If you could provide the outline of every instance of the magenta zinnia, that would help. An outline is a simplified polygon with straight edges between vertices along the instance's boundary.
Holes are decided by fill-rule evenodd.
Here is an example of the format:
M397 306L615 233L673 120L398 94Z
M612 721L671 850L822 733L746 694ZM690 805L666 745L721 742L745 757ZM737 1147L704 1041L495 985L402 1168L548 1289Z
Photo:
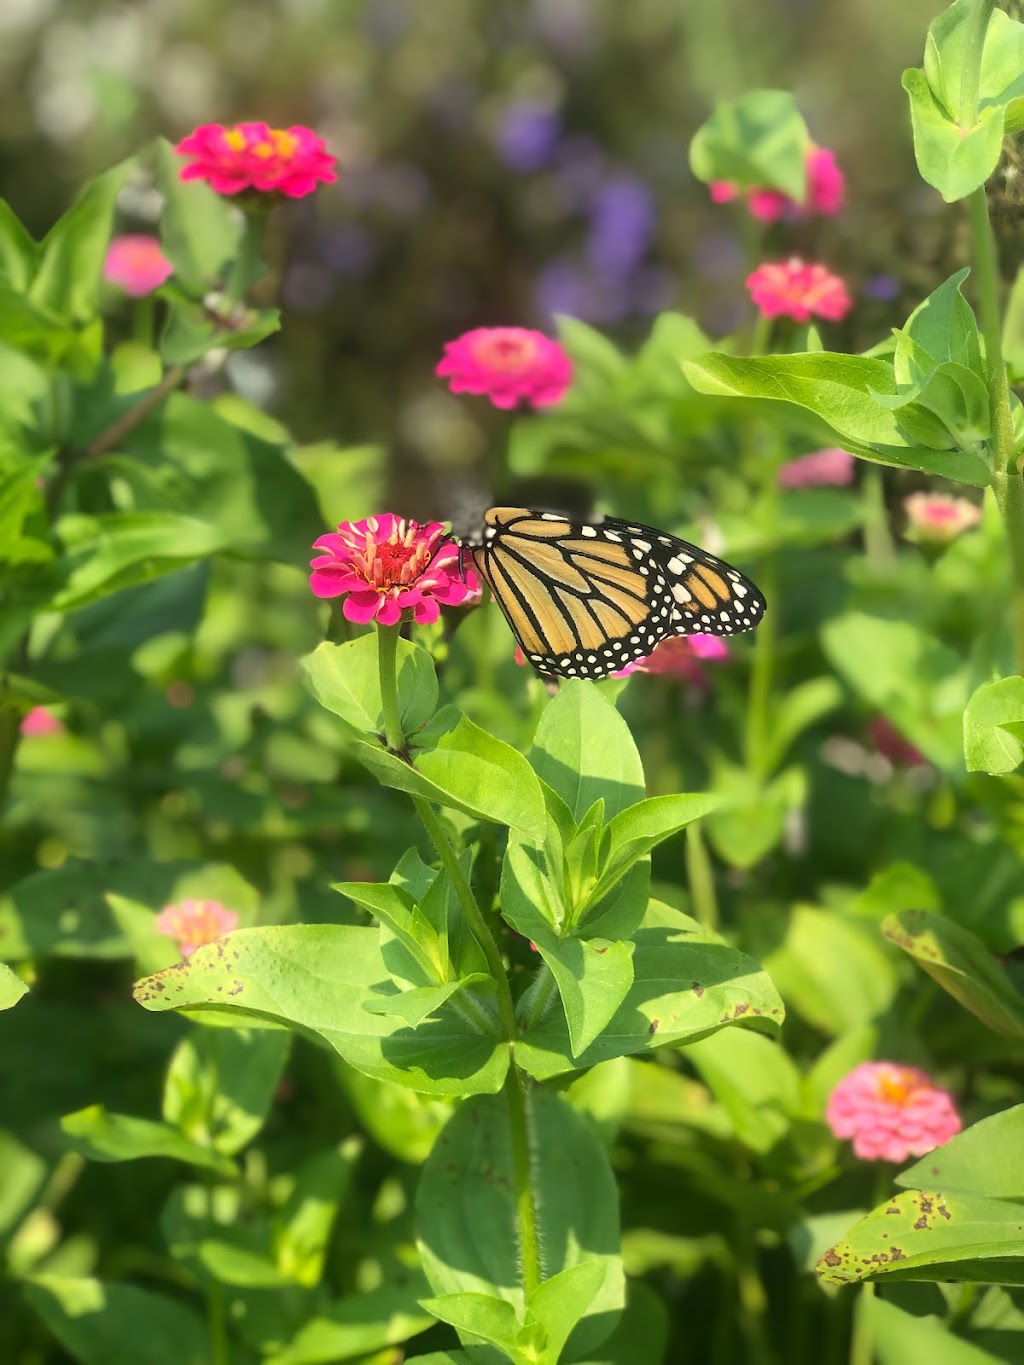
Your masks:
M473 571L459 572L459 550L440 523L422 524L387 514L352 523L341 523L336 531L321 536L313 546L326 552L311 563L310 585L315 596L326 598L344 596L343 613L347 620L362 624L375 620L384 627L397 624L404 610L411 609L416 624L430 624L439 618L439 605L457 605L479 587Z
M843 280L818 263L806 263L796 256L784 262L764 263L747 277L746 285L753 301L766 318L786 316L799 323L807 323L813 316L833 321L843 320L852 305L852 300Z
M887 1061L862 1063L851 1072L832 1090L826 1110L826 1119L836 1137L853 1139L853 1153L862 1159L902 1162L910 1155L921 1156L947 1141L961 1130L962 1123L950 1094L933 1084L928 1075L919 1069Z
M517 327L494 327L473 329L445 345L445 355L436 368L436 375L448 379L452 393L486 394L497 408L510 409L522 401L536 408L556 404L564 395L572 379L572 364L562 345L538 331Z
M177 942L183 957L188 957L198 948L207 944L237 928L239 920L238 913L226 909L216 900L184 899L179 903L166 906L156 917L155 926L158 931Z
M290 198L303 197L313 192L319 183L333 183L337 178L335 158L328 153L322 139L309 128L294 125L286 130L270 128L265 122L251 122L227 127L217 124L202 124L175 146L175 152L189 161L181 171L181 180L205 179L220 195L235 195L247 190L263 193L275 192Z
M103 277L132 297L144 297L166 282L173 273L173 265L164 254L158 238L144 234L123 234L112 239L107 251L102 270Z
M748 209L753 216L765 222L773 222L782 218L797 221L815 214L829 216L838 213L843 205L845 193L845 180L833 153L812 143L808 147L805 163L806 179L806 191L803 201L795 200L781 191L763 187L754 187L747 190L745 196ZM740 187L731 181L714 181L708 185L713 202L724 203L733 201L740 196Z

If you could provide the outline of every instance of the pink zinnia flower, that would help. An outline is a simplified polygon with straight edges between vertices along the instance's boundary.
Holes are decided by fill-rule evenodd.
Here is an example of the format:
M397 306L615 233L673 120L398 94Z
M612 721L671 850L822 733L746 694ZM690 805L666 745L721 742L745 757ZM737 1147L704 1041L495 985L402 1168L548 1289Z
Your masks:
M572 363L560 343L537 331L519 327L476 328L445 344L445 354L434 371L440 377L447 377L452 393L486 394L497 408L510 409L522 401L536 408L553 405L563 397L572 379Z
M808 264L795 256L787 261L764 263L747 277L746 285L754 303L768 319L786 315L796 322L805 323L814 315L832 321L843 320L852 305L852 299L843 280L818 263Z
M897 766L915 767L927 764L928 760L922 752L901 734L884 715L877 715L868 723L867 730L868 738L874 749Z
M750 213L761 221L772 222L782 218L793 221L803 219L814 214L826 216L834 215L842 208L845 194L845 181L836 161L834 153L810 143L806 155L806 195L804 201L797 201L779 190L757 187L747 190L745 198ZM709 184L712 201L716 203L732 202L740 195L739 187L731 181L716 181Z
M784 489L791 490L822 486L847 486L853 482L855 461L851 453L840 448L826 448L789 460L778 469L777 484Z
M157 238L143 234L125 234L113 238L109 245L102 269L103 277L132 297L140 297L150 294L173 274L174 267L164 254Z
M20 723L19 732L22 737L42 737L65 733L65 727L62 721L51 713L46 707L38 706L31 709L25 714Z
M982 516L981 508L967 499L942 493L916 492L903 499L907 518L907 538L923 544L945 545L979 524Z
M706 662L722 663L730 658L730 650L725 641L717 637L700 633L670 637L658 643L651 655L636 662L635 667L638 672L679 678L699 686L707 686L709 682L708 676L702 664Z
M178 943L183 957L188 957L198 948L213 941L238 927L239 917L237 913L226 909L217 901L209 900L184 899L179 903L166 906L155 918L155 928Z
M480 586L471 570L460 573L459 550L440 523L421 524L388 514L353 523L340 523L336 532L322 535L313 546L328 552L312 561L310 583L314 595L325 598L347 595L343 608L345 618L361 625L373 620L384 626L397 625L404 609L412 609L417 624L430 624L439 618L439 604L457 605Z
M862 1159L902 1162L910 1155L921 1156L947 1141L961 1130L962 1123L950 1094L934 1085L924 1071L892 1062L867 1062L856 1067L832 1090L825 1117L836 1138L853 1138L853 1152Z
M337 178L335 158L328 153L322 139L307 127L293 126L286 130L270 128L266 123L254 122L227 127L217 124L203 124L179 142L174 149L178 155L190 159L181 171L181 180L204 179L221 195L235 195L247 189L265 194L275 192L290 198L303 197L313 192L319 183L333 183Z

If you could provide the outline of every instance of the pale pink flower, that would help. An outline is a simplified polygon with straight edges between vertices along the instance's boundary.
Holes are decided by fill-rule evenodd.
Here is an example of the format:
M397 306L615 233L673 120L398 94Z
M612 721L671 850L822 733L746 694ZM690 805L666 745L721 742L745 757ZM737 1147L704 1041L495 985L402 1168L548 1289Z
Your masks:
M51 736L64 733L65 729L63 722L45 707L37 706L28 711L21 720L19 728L20 735L25 738Z
M843 320L852 305L852 299L843 280L818 263L806 263L797 256L786 261L766 263L760 266L747 277L746 285L754 303L767 318L786 316L799 323L806 323L814 316L833 321Z
M561 401L571 382L572 364L568 355L558 342L535 330L518 327L486 327L472 330L445 344L445 354L434 371L439 377L448 378L452 393L486 394L495 407L509 410L522 401L538 409Z
M807 150L805 167L806 175L806 194L803 201L797 201L779 190L762 187L752 187L745 192L745 199L749 212L761 221L772 222L785 218L790 221L798 221L813 215L831 216L839 212L843 205L845 194L845 180L832 151L810 143ZM716 203L732 202L740 195L739 185L726 181L716 181L709 184L712 201Z
M173 273L174 267L165 255L157 238L144 234L125 234L113 238L108 248L102 270L103 277L132 297L141 297L151 293L165 282Z
M418 625L437 621L440 605L457 605L480 586L472 570L461 571L459 550L440 523L422 524L387 514L352 523L340 523L336 532L326 534L314 541L314 548L328 552L312 561L310 583L314 595L324 598L346 596L342 611L347 620L361 624L374 620L387 627L398 623L404 610L411 609Z
M840 448L825 448L798 457L783 464L778 470L777 483L782 489L793 490L821 486L848 486L853 482L855 461L851 453Z
M213 941L238 927L239 917L236 912L225 909L219 902L212 900L185 899L178 903L166 906L156 917L155 924L157 931L178 943L183 957L188 957L200 947Z
M980 522L982 514L980 506L964 498L937 492L916 492L906 497L903 504L907 517L907 538L921 544L947 545L964 532L977 526Z
M723 663L730 657L730 651L725 641L717 637L700 633L683 636L671 636L660 642L649 656L636 662L634 666L638 672L678 678L701 687L708 686L710 681L703 664L708 662Z
M204 179L219 193L230 196L249 190L263 194L276 193L291 198L303 197L313 192L319 183L331 183L337 180L336 161L328 152L322 139L309 128L297 125L284 130L271 128L264 122L247 122L228 127L217 124L202 124L175 146L175 152L189 161L181 170L181 180Z
M900 733L885 716L880 714L873 717L868 723L867 730L868 739L874 749L897 766L915 767L927 764L928 760L923 753Z
M961 1130L962 1123L950 1094L934 1085L928 1075L919 1069L892 1062L866 1062L855 1068L833 1089L824 1115L835 1137L852 1138L854 1155L866 1160L905 1161L909 1155L921 1156L947 1141Z

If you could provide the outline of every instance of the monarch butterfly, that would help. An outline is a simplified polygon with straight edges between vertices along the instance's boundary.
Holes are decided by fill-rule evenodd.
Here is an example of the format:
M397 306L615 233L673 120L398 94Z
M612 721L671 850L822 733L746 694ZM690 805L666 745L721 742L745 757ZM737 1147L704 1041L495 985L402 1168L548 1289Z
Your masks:
M494 596L527 659L540 672L562 677L601 678L652 652L657 643L670 636L697 633L724 635L753 629L765 613L765 600L753 583L729 565L696 546L647 526L609 518L597 524L574 521L558 513L498 506L485 513L485 531L481 543L464 543L459 554L468 553Z

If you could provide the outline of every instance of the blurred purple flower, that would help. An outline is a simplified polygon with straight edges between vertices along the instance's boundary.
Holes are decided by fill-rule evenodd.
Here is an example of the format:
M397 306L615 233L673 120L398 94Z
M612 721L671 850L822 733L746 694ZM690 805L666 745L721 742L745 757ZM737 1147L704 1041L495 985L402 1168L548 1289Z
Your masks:
M536 101L523 100L509 105L503 112L495 132L495 147L502 161L513 171L527 173L538 170L549 162L554 152L561 129L561 121L558 112L547 105Z
M891 274L880 273L868 277L862 287L862 293L865 297L879 301L889 302L895 300L899 295L902 287L899 279Z
M671 307L675 299L677 291L677 278L675 272L663 265L650 265L638 272L632 282L633 311L644 316L659 313Z
M372 235L358 223L343 223L333 227L323 237L320 247L320 258L338 274L348 277L358 277L365 274L373 265L377 253Z
M630 312L629 299L625 285L618 279L599 276L587 266L563 257L548 263L538 274L534 288L535 307L546 323L559 314L594 323L618 322Z
M556 154L556 172L559 184L568 207L580 210L589 203L599 187L606 172L606 159L602 149L595 139L586 135L571 135L564 138L559 145Z
M653 198L646 185L638 178L626 173L619 173L611 177L598 188L591 203L591 225L586 247L587 258L599 269L617 274L629 274L645 256L651 240L655 218Z

